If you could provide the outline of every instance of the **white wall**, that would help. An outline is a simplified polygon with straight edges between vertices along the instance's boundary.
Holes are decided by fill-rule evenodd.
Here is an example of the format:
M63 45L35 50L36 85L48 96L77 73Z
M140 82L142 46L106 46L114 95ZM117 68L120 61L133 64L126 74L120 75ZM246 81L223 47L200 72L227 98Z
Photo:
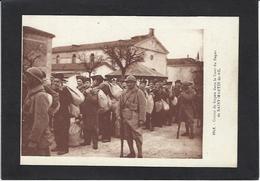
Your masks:
M193 76L194 76L192 72L195 70L197 70L197 67L195 66L187 66L169 67L168 65L167 70L168 80L173 82L177 80L185 81L189 81L193 82Z
M144 65L150 68L154 68L157 72L162 73L164 75L166 75L167 74L166 69L167 64L166 59L167 59L166 54L159 53L152 51L148 51L148 49L145 53L143 65ZM152 60L151 57L151 56L153 56Z

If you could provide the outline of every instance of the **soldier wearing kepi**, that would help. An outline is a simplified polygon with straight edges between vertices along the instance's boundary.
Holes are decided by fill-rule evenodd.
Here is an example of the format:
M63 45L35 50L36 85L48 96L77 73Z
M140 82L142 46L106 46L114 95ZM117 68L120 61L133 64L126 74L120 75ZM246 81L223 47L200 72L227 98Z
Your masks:
M44 74L38 67L33 67L26 70L25 75L25 82L28 88L28 92L23 104L22 131L22 155L26 156L49 156L50 154L49 148L50 144L49 139L50 134L49 125L49 116L48 111L51 105L52 100L51 95L47 94L43 86L43 82Z
M146 110L145 106L146 102L144 94L136 85L136 79L133 75L129 75L126 80L127 84L127 90L123 92L123 93L120 98L120 114L122 122L124 137L127 141L130 151L130 153L126 156L132 158L136 157L135 151L133 145L133 141L135 140L137 148L138 153L137 158L142 158L143 157L142 152L142 145L143 143L141 130L142 130L140 126L145 120L146 114Z

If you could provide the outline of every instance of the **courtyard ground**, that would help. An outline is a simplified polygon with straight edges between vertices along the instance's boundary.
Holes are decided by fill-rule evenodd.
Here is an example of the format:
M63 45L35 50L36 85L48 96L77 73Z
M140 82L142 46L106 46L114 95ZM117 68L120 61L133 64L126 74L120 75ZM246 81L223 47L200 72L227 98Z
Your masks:
M202 158L202 143L201 128L197 128L195 125L195 135L194 139L190 139L185 136L180 135L185 132L185 127L183 122L182 124L179 139L176 139L177 127L177 123L170 126L165 126L161 128L155 127L154 131L144 130L143 133L143 157L148 158ZM92 149L92 146L85 146L71 147L68 153L61 156L72 156L89 157L93 156L98 157L119 157L120 153L120 138L112 138L111 142L103 143L100 141L98 144L98 150ZM126 141L125 140L124 147L124 155L128 155L129 151ZM56 153L52 151L52 155L56 155Z

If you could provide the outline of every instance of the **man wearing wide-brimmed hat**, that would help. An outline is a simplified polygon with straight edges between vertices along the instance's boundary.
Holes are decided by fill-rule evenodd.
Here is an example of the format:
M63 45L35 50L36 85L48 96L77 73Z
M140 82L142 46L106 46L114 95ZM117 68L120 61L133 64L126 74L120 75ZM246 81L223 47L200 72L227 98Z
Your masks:
M60 107L59 111L56 112L54 116L54 120L53 124L55 140L57 146L51 151L57 151L57 155L62 155L68 153L69 149L68 145L69 139L70 116L69 110L69 106L72 102L72 97L69 91L66 86L63 86L63 82L66 81L63 74L62 73L58 73L53 75L54 78L52 82L52 86L55 91L59 93Z
M52 100L51 95L47 94L43 86L43 79L46 77L42 70L36 67L30 67L25 72L25 83L28 89L27 95L24 101L22 112L23 113L22 120L22 155L26 156L49 156L50 154L49 148L50 144L48 137L50 136L49 123L49 116L48 111L51 105Z
M123 92L120 98L120 110L123 129L123 133L124 137L127 141L129 147L130 153L126 156L132 158L136 157L135 150L134 151L133 142L134 140L136 143L138 153L137 155L138 159L143 157L142 152L142 144L143 144L141 128L141 124L144 123L146 115L146 102L144 94L136 85L136 79L134 76L130 75L126 78L127 86L127 90Z

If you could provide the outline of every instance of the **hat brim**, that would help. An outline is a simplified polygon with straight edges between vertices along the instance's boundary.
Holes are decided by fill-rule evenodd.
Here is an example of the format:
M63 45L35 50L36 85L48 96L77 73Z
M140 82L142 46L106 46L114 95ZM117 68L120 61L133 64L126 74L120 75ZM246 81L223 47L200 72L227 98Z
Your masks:
M41 79L33 74L27 71L24 73L26 73L31 76L37 80L41 83L43 83L43 79Z

